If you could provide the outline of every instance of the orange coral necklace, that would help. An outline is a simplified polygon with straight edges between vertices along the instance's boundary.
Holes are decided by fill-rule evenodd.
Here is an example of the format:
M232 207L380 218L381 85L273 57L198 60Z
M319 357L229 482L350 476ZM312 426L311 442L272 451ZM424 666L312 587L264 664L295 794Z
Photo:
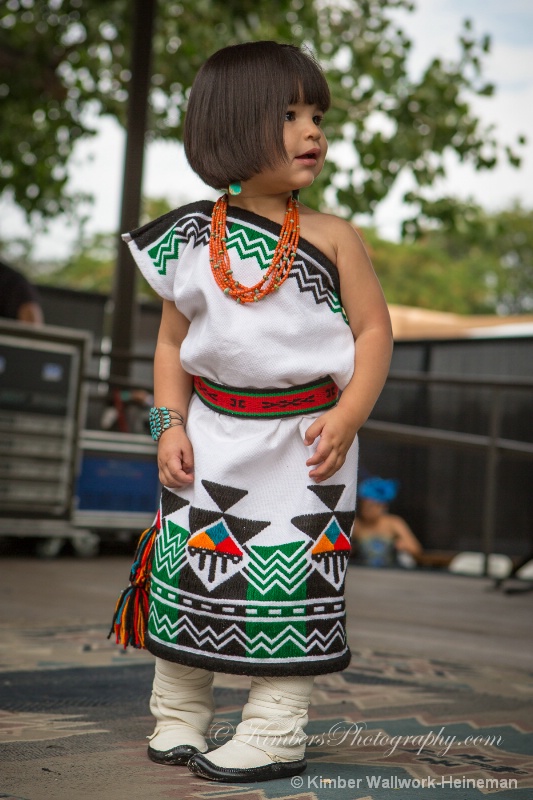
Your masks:
M258 283L250 287L245 286L234 280L226 244L226 226L228 202L228 197L225 193L218 199L213 208L210 241L210 264L215 280L226 295L240 303L256 302L279 288L289 275L297 250L300 232L299 217L299 203L293 196L289 198L282 228L272 261L266 272Z

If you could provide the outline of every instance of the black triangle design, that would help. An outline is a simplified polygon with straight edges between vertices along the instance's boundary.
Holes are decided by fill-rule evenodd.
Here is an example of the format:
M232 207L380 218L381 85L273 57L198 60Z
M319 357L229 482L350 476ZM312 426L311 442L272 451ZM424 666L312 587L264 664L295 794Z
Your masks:
M175 512L189 504L190 502L170 491L165 487L163 487L161 497L162 516L165 517Z
M223 518L226 522L230 530L235 536L239 537L239 542L242 543L251 537L272 524L268 521L251 520L243 518L239 518L228 514L224 514Z
M300 530L308 534L313 537L321 533L332 518L332 514L325 512L326 513L312 514L308 514L295 517L291 519L291 523Z
M220 512L216 511L207 510L191 507L189 514L189 525L191 534L208 526L220 519L222 516Z
M349 539L350 537L352 528L355 517L355 511L351 511L335 512L335 516L342 530Z
M210 496L220 509L223 512L230 508L246 495L248 494L248 490L243 490L205 480L202 480L202 484Z
M335 509L345 488L345 485L329 485L327 486L313 485L308 487L311 491L315 493L324 504L332 511Z

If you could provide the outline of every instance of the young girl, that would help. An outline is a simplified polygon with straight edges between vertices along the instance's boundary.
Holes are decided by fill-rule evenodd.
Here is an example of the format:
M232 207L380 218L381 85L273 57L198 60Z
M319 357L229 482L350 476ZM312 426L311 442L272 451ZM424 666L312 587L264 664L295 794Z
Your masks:
M163 299L162 320L154 359L155 407L151 412L163 493L150 581L150 608L146 647L157 657L151 705L157 724L149 746L149 758L162 764L187 764L195 774L217 781L249 782L296 775L306 769L304 729L314 676L342 670L349 664L343 591L356 498L357 432L366 420L385 382L391 351L390 321L382 292L362 244L349 223L298 204L298 191L310 186L322 168L328 147L320 124L331 102L327 83L313 57L293 46L258 41L229 47L214 54L201 69L191 90L183 140L190 165L208 185L226 192L217 202L193 202L124 236L142 273ZM211 686L216 671L251 676L251 692L233 739L209 754L205 737L214 713Z
M416 567L416 559L422 555L422 546L402 517L388 513L388 505L397 495L398 485L396 480L373 477L362 481L359 485L357 511L353 531L353 538L356 545L356 559L366 566L379 567L388 567L395 566Z

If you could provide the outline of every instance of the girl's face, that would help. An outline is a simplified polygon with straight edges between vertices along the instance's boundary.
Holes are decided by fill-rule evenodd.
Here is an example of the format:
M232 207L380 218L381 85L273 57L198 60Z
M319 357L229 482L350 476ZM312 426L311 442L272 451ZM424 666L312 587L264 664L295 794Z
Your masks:
M366 498L362 499L359 499L358 514L360 518L366 522L371 523L378 521L383 514L385 514L387 510L387 505L377 501Z
M327 151L327 141L321 126L323 118L323 113L317 106L300 103L290 105L285 116L284 131L284 143L288 158L288 167L294 178L294 188L301 188L311 185L322 169Z
M300 103L289 105L285 115L283 137L288 159L273 168L268 168L246 182L249 187L271 193L285 193L311 185L322 169L327 151L327 141L321 127L323 113L317 106Z

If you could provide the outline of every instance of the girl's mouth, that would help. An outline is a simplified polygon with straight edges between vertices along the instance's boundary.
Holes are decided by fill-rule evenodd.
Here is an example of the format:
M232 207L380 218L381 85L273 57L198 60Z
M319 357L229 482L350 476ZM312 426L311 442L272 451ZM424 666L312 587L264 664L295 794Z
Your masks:
M295 158L303 163L315 165L320 154L320 149L312 149L301 155Z

